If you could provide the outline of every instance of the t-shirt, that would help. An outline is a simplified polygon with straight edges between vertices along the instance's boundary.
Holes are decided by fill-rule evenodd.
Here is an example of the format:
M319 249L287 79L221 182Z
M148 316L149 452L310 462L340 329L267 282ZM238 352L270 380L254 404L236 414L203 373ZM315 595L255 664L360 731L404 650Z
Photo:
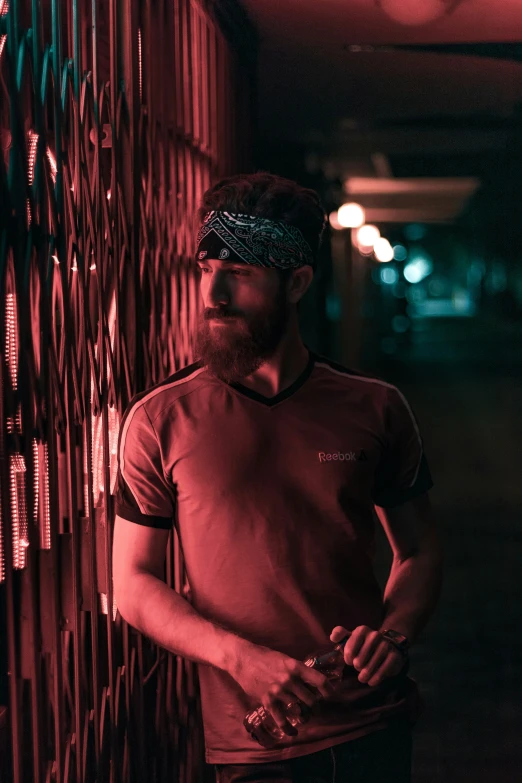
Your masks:
M315 649L330 643L330 633L337 624L351 630L362 624L378 630L384 618L382 592L373 571L376 514L374 506L394 507L430 489L433 485L415 415L399 388L377 377L344 366L308 349L310 361L292 385L270 398L239 383L227 383L211 375L200 359L131 399L122 420L118 442L118 473L115 494L115 513L138 524L168 529L174 524L180 538L194 608L205 617L251 641L304 661ZM254 763L288 759L312 753L384 728L401 716L409 716L418 690L406 670L375 687L358 681L358 671L348 666L335 696L315 703L310 721L298 728L298 737L286 737L276 748L266 749L251 738L242 724L245 713L257 706L229 674L213 666L198 664L207 763Z

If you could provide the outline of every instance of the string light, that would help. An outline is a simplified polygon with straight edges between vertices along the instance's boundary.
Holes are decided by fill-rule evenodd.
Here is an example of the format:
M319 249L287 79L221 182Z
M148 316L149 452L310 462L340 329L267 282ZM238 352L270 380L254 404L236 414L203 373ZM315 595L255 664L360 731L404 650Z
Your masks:
M365 212L362 206L356 203L344 203L339 209L337 213L337 219L341 226L347 228L360 228L365 222Z
M380 235L380 231L376 226L369 224L365 224L359 228L356 235L357 243L360 247L373 248Z

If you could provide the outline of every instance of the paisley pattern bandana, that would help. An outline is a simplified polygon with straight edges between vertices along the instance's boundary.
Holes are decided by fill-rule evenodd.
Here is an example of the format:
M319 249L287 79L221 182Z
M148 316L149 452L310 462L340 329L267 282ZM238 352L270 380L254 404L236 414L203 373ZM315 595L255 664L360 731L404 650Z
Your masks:
M234 262L266 267L293 268L308 264L315 268L315 260L310 246L299 229L283 221L275 221L255 216L213 210L207 213L197 235L196 260L202 260L206 258L227 259Z

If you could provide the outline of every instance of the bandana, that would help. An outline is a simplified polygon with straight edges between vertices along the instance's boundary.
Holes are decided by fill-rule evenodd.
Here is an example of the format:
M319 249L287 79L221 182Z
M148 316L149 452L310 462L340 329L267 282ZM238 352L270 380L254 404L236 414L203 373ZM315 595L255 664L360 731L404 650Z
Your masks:
M315 266L315 262L311 248L299 228L282 221L275 221L255 216L217 211L210 211L205 217L197 235L196 259L201 260L205 258L228 259L235 262L266 267L293 268L307 264Z

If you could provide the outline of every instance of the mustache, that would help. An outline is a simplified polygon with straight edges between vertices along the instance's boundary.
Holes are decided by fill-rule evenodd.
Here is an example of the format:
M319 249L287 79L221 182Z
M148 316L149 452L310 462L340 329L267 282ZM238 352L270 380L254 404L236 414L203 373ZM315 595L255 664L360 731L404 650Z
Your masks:
M231 312L227 310L214 310L208 309L204 311L204 320L219 319L223 319L241 317L240 313Z

